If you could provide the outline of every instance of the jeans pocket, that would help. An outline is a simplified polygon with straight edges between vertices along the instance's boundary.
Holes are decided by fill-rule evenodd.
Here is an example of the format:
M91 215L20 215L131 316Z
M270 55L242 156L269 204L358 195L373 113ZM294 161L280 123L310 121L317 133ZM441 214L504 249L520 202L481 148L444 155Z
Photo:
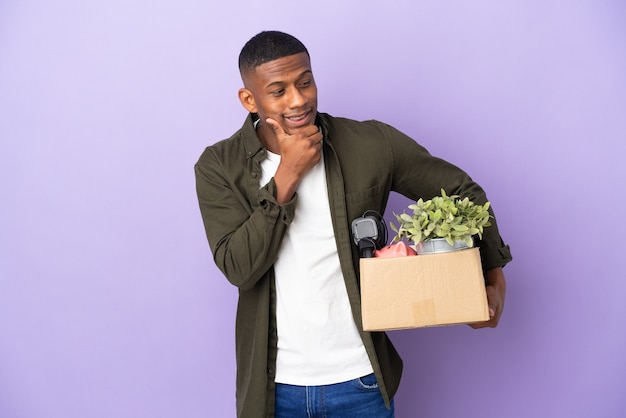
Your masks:
M364 376L360 378L355 379L358 388L362 390L369 391L378 391L379 387L374 373Z

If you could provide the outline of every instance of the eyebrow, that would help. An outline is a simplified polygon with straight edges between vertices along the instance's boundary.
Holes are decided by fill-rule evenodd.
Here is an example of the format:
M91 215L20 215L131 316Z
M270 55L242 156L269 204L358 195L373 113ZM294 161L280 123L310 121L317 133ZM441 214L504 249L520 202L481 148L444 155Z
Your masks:
M285 82L283 81L275 81L270 83L265 86L266 89L276 86L285 84ZM304 71L297 76L296 79L300 79L301 78L305 75L310 74L308 73L312 74L312 70L310 69L308 69Z

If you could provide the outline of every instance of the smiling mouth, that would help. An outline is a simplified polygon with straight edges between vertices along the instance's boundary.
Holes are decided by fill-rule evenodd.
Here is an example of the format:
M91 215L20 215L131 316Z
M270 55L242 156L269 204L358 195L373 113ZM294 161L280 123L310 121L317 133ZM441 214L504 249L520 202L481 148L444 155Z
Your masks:
M285 116L284 118L289 121L296 124L301 122L307 119L311 112L309 111L301 115L293 116Z

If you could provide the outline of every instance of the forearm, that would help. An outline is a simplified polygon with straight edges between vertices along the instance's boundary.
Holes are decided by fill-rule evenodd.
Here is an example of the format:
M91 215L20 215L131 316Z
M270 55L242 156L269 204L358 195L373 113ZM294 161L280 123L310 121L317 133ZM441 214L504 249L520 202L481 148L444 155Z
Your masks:
M500 267L496 267L488 270L485 273L485 282L487 286L493 286L498 289L504 294L506 291L506 282L503 270L504 269Z
M211 247L214 248L213 255L216 264L232 284L243 289L248 289L254 286L259 279L271 268L277 256L279 248L287 226L277 218L281 216L268 213L264 208L259 208L241 225L234 229ZM220 222L213 218L212 222Z
M280 206L275 197L275 186L273 182L258 190L257 196L249 196L242 190L221 177L217 171L212 171L210 166L196 166L196 183L198 199L208 241L212 250L215 263L232 284L243 289L251 288L271 267L276 258L284 233L293 216L295 201Z
M490 318L489 321L471 324L472 328L476 329L490 327L496 327L498 324L504 308L506 292L506 282L503 270L500 266L486 271L484 275L485 279L489 313Z
M276 200L278 204L285 204L292 200L295 194L297 187L301 180L301 176L296 175L293 171L286 169L280 164L274 178L276 189Z

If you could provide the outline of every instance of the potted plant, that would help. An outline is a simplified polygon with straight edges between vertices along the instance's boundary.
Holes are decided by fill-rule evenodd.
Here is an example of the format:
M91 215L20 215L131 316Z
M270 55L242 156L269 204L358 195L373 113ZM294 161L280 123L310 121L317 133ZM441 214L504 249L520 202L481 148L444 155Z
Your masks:
M397 233L392 242L397 242L403 239L414 243L417 254L444 252L473 247L473 236L477 235L482 238L483 228L491 225L489 221L491 217L488 211L490 202L480 205L475 204L466 197L462 198L457 195L448 196L443 188L440 195L425 201L421 198L414 204L408 206L413 212L412 216L406 213L394 214L399 223L397 227L394 223L390 222L391 229Z

